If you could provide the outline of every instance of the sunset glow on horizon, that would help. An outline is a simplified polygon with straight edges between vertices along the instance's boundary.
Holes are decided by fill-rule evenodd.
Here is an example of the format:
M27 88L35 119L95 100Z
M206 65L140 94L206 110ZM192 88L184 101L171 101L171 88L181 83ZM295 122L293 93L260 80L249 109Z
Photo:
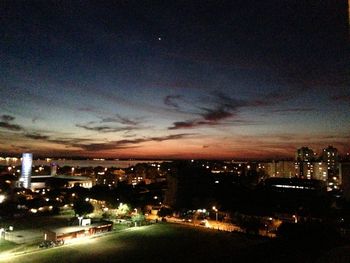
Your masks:
M104 5L87 1L80 2L62 1L52 6L44 1L32 5L23 1L6 2L2 14L3 20L1 32L5 40L1 44L0 153L8 155L18 155L23 152L31 152L36 156L66 157L75 156L94 158L195 158L214 159L291 158L298 147L308 146L318 152L331 144L344 154L350 151L350 67L347 0L332 9L303 4L290 7L289 1L270 1L253 5L224 1L217 4L198 4L191 2L183 4L154 4L125 2Z

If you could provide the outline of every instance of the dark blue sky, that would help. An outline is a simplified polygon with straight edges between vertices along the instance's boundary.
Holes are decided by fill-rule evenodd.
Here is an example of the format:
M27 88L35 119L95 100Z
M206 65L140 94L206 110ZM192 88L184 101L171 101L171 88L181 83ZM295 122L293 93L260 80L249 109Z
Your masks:
M291 156L297 147L309 145L317 151L331 143L343 152L349 151L350 62L347 1L316 1L269 0L265 1L1 1L0 79L1 83L0 110L0 135L1 151L8 154L29 151L39 155L75 155L105 157L223 158L249 158Z

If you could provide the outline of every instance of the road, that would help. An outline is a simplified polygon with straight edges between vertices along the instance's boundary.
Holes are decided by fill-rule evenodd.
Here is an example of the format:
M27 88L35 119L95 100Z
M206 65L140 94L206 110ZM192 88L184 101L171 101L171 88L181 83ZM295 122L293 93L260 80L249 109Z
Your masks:
M243 232L241 228L238 226L233 224L221 222L213 220L206 220L207 223L204 226L201 220L196 220L192 222L187 222L177 218L173 217L167 217L166 219L168 222L181 224L190 225L197 227L204 227L217 230L224 231L232 232L234 231L239 232Z

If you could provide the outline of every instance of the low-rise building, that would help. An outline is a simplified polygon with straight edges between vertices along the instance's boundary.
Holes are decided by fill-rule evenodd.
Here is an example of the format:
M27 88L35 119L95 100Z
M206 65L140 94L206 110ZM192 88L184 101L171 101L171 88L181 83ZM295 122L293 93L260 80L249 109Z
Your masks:
M113 223L109 221L101 221L103 222L95 223L90 225L82 226L72 226L59 228L55 229L47 230L44 231L44 240L47 241L55 241L53 242L61 241L65 242L79 238L92 236L100 233L112 231L113 227Z

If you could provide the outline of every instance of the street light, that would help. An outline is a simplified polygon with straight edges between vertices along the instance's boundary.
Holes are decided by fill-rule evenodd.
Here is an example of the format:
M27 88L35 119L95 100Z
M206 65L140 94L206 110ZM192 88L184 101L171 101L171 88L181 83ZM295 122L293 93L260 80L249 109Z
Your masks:
M214 206L211 208L215 211L216 215L216 221L218 221L218 209Z
M0 203L3 203L6 197L4 196L6 195L0 195Z

